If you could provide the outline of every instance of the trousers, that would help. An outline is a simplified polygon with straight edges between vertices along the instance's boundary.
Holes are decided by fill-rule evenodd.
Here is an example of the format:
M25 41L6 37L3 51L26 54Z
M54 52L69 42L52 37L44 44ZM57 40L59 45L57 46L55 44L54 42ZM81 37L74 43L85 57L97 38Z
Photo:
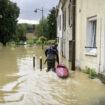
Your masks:
M55 55L53 54L49 54L47 57L47 66L48 72L51 68L54 72L55 70Z

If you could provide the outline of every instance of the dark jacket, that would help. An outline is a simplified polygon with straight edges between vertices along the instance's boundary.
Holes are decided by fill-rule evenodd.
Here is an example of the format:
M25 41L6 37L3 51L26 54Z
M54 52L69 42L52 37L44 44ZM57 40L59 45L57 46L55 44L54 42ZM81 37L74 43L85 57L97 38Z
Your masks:
M53 54L57 57L56 58L59 65L59 60L58 51L56 47L52 46L51 48L50 46L47 50L46 48L45 54L47 58L47 55L52 54Z

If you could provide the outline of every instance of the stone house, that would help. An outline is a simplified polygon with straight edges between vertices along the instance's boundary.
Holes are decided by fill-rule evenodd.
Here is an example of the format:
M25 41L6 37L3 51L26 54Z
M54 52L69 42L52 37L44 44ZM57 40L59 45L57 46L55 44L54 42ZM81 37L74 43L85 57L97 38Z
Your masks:
M57 20L57 36L59 40L59 53L60 51L63 56L64 57L68 60L71 61L71 46L70 46L72 39L72 23L71 21L72 17L71 12L72 14L71 9L71 0L60 0L58 6L57 11L58 9Z

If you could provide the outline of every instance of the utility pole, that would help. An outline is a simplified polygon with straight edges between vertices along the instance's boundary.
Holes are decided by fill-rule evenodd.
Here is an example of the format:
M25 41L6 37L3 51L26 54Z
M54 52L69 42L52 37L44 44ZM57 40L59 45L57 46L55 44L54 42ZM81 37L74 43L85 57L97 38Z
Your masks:
M76 20L75 15L75 11L76 5L75 7L76 1L77 0L72 0L72 18L73 16L72 21L72 68L70 69L75 70L75 20L76 22L75 18Z
M41 9L37 9L33 11L35 12L36 14L38 10L42 12L42 35L40 36L43 36L43 10L44 12L43 8ZM42 50L43 48L43 40L42 42Z

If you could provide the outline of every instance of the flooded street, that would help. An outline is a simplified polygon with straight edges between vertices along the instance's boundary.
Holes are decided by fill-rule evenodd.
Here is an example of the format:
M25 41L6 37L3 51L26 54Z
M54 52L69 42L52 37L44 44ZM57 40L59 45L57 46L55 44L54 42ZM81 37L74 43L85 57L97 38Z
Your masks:
M44 51L39 47L30 47L18 46L16 47L6 47L0 48L0 105L105 105L105 85L100 82L100 80L96 79L89 79L87 74L78 71L72 72L70 72L70 76L66 79L60 79L54 72L50 71L51 72L46 72L46 65L43 65L43 69L44 70L40 71L39 66L39 59L41 55L43 59L43 63L45 60ZM35 68L33 68L33 55L35 55L36 61ZM69 68L67 61L63 60L67 65Z

